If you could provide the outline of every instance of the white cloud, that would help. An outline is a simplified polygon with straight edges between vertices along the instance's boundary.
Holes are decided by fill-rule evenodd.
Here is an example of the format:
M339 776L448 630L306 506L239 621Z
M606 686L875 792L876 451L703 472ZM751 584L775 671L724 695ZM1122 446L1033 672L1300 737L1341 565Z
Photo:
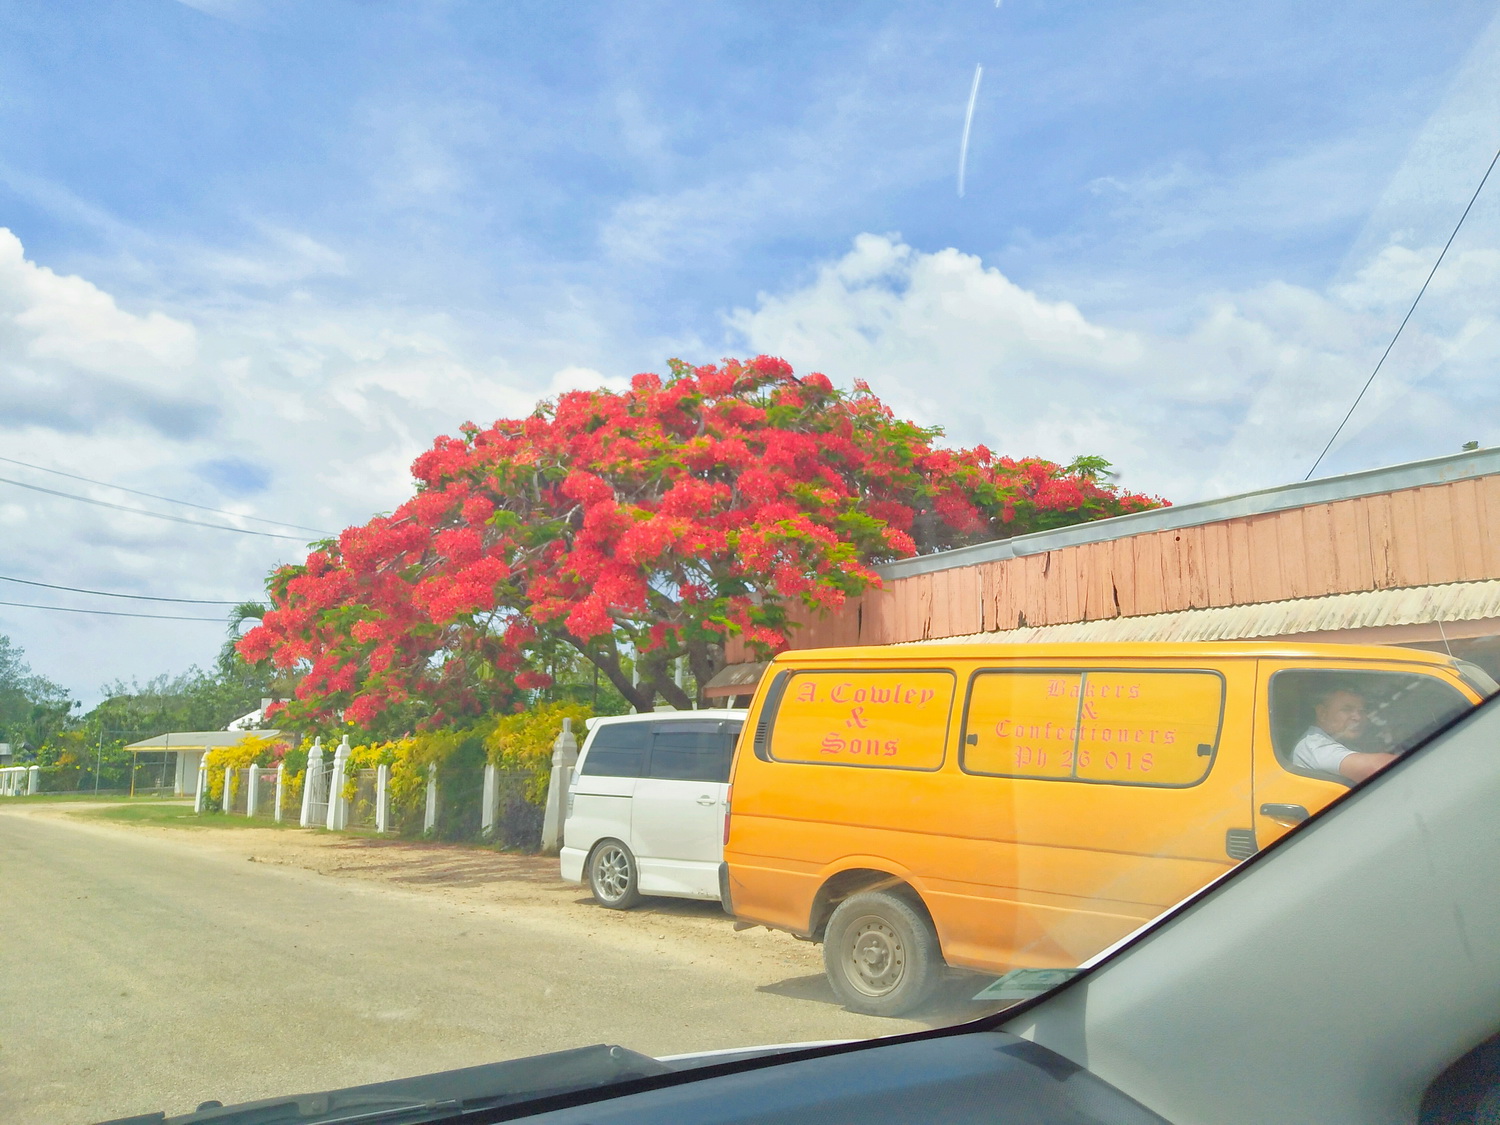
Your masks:
M138 317L120 309L112 297L81 278L62 276L25 260L20 240L8 230L0 229L0 316L28 361L54 361L99 373L151 369L181 371L195 356L195 333L191 326L155 311Z
M8 425L40 424L71 431L87 431L126 421L143 424L161 433L186 433L205 425L212 407L196 385L197 335L193 325L155 310L139 315L120 308L112 296L80 277L61 275L26 260L18 238L0 227L0 375L4 388Z
M1186 501L1281 483L1302 477L1367 376L1393 324L1386 313L1407 279L1379 276L1392 263L1382 257L1350 285L1325 294L1280 282L1203 300L1186 331L1173 335L1101 325L1067 302L1045 300L956 249L922 254L891 236L861 235L846 256L824 266L810 284L794 291L761 296L755 308L732 312L728 326L749 351L779 354L800 370L820 369L843 384L860 376L899 411L947 429L951 441L1064 460L1080 453L1103 454L1123 471L1126 484ZM1472 315L1442 316L1435 327L1409 329L1401 344L1405 380L1393 375L1374 389L1346 440L1350 452L1324 472L1456 451L1460 437L1500 443L1500 420L1414 386L1429 371L1481 395L1499 338L1480 309L1493 303L1500 281L1488 250L1457 255L1452 275L1466 279ZM1348 443L1382 424L1402 427L1399 442L1381 435L1358 447ZM1430 263L1436 248L1418 254Z
M257 224L258 239L252 247L237 251L207 250L188 256L188 268L195 268L224 285L278 286L317 277L342 277L348 275L349 269L344 255L304 233L267 224Z
M217 507L332 531L398 505L410 492L409 465L436 437L471 419L480 424L530 413L538 399L567 389L625 382L578 363L548 361L548 353L579 357L591 347L518 343L511 359L487 357L471 343L472 329L444 315L387 308L332 308L292 289L279 301L131 311L84 277L60 275L28 259L15 235L0 228L0 442L8 458ZM7 549L3 574L84 588L179 597L236 599L257 595L272 565L302 557L302 539L280 540L194 528L0 484L0 520ZM87 695L107 679L149 675L212 659L224 634L214 624L68 616L0 605L0 630L22 644L37 669ZM0 475L57 490L208 521L234 521L8 465ZM215 609L104 601L0 583L0 600L211 616ZM211 466L228 458L241 467L243 480L267 482L261 491L228 490Z

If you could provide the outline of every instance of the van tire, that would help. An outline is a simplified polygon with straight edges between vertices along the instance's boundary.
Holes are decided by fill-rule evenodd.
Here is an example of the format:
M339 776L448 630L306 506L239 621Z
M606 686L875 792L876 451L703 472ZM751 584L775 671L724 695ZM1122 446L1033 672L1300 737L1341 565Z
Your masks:
M903 896L886 891L853 894L836 907L825 930L823 952L826 974L839 1000L849 1009L864 1014L893 1017L909 1013L927 1001L938 982L943 961L937 936L926 915Z
M635 858L627 846L618 840L606 839L598 843L590 853L586 868L589 888L597 903L607 908L619 910L631 909L642 901L638 888L638 870Z

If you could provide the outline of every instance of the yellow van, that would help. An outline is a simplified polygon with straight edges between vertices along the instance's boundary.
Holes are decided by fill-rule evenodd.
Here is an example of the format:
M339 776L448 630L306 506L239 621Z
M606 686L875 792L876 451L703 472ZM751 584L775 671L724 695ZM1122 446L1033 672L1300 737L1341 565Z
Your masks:
M1366 755L1397 754L1497 690L1483 669L1448 656L1393 647L1269 643L1008 645L926 643L794 652L777 657L760 683L735 757L720 879L724 908L738 918L823 942L827 977L841 1000L854 1010L894 1016L922 1004L946 965L1000 974L1013 968L1073 966L1105 948L1257 851L1346 790L1350 779L1326 768L1353 750Z

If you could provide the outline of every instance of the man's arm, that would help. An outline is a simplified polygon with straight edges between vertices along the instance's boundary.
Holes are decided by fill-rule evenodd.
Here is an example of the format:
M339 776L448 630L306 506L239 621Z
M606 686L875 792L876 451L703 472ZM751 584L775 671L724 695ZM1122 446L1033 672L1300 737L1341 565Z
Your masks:
M1337 771L1355 783L1363 781L1396 761L1397 754L1352 752L1345 755L1339 763Z

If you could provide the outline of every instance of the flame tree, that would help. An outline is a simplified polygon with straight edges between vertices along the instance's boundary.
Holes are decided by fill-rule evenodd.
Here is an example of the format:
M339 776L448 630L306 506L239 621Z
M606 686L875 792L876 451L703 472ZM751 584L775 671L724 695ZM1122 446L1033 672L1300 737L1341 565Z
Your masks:
M861 381L844 393L820 373L798 378L783 360L762 357L699 367L672 360L668 376L636 375L629 390L574 392L541 404L530 417L461 427L461 437L442 437L413 464L416 494L395 511L315 545L304 564L280 568L268 580L271 608L239 644L243 656L302 673L287 720L320 721L339 714L358 725L433 725L519 706L526 692L549 684L543 668L564 649L583 654L636 707L648 710L658 696L680 708L694 703L672 678L672 661L685 657L701 686L722 666L725 638L737 634L763 656L787 645L788 608L796 602L826 612L879 581L872 565L914 554L1152 508L1161 501L1115 489L1100 458L1081 457L1068 466L935 445L941 431L896 418Z

